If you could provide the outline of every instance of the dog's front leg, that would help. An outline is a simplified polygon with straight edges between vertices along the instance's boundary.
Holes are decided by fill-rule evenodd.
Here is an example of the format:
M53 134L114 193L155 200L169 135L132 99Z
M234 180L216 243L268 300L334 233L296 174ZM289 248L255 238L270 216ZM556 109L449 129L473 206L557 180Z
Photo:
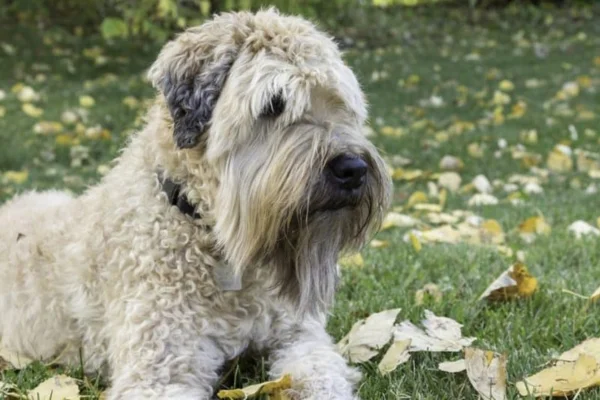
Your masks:
M354 393L354 387L361 377L360 371L348 366L345 359L337 352L331 338L325 330L324 324L314 319L310 319L298 325L288 327L285 333L281 334L271 354L271 365L270 374L274 379L287 373L291 375L293 383L291 394L293 399L344 400L358 399Z
M147 320L136 321L136 324L120 324L120 328L110 340L109 351L111 370L111 387L108 392L107 400L207 400L212 398L213 388L219 377L218 372L224 362L223 350L211 338L201 335L200 330L195 328L191 318L174 323L173 318L157 317L157 313L148 313ZM131 314L127 318L132 321Z

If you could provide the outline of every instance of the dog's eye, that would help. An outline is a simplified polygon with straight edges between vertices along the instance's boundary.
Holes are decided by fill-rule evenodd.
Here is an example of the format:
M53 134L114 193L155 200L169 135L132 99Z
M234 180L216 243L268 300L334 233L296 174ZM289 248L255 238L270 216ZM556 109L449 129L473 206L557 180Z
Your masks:
M285 109L285 99L284 101L281 91L279 93L273 96L263 109L259 117L266 117L273 118L278 116L282 114Z

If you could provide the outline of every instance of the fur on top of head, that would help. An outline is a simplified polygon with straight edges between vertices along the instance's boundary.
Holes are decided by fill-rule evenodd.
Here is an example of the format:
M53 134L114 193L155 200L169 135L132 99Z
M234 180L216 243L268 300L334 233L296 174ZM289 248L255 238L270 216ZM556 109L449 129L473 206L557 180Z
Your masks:
M247 12L222 14L198 27L190 28L164 47L149 72L150 79L161 92L172 121L174 145L181 151L190 151L210 164L218 183L211 212L218 246L229 265L240 275L251 266L270 266L281 293L294 301L300 311L320 311L331 303L337 278L336 265L340 251L360 246L378 225L389 202L390 180L383 162L374 146L364 137L362 126L366 117L366 103L356 77L343 61L335 42L303 18L282 15L272 8L254 14ZM339 203L340 192L328 183L324 173L328 162L341 154L350 154L365 160L368 165L366 182L353 205L346 207L330 207ZM200 151L197 145L201 140L205 144Z

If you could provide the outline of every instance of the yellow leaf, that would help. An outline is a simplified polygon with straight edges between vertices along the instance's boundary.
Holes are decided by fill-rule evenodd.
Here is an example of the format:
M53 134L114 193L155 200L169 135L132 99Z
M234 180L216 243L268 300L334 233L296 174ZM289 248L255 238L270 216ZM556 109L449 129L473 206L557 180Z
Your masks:
M33 400L80 400L78 385L74 379L65 375L56 375L43 382L35 388L29 391L27 398Z
M555 172L570 172L573 168L573 162L571 156L561 151L555 149L548 154L547 163L547 167L551 170Z
M502 80L499 84L499 89L503 91L510 91L514 90L514 85L511 81L507 80Z
M545 220L542 216L535 216L527 219L520 224L518 228L519 234L520 236L525 242L530 243L534 240L536 236L541 235L549 235L551 232L551 227Z
M406 340L398 340L394 341L383 357L378 365L378 370L381 375L386 375L395 370L397 366L407 361L410 357L409 348L411 341L410 339Z
M478 300L486 299L492 301L501 301L519 298L530 297L537 289L537 279L530 274L524 264L517 262L510 267L497 278L484 292Z
M489 351L469 347L465 349L465 365L468 378L472 385L479 394L482 399L491 400L506 400L506 377L507 373L506 369L507 359L506 355L502 355Z
M78 141L74 138L66 134L56 135L55 141L58 145L65 146L71 146L77 143Z
M418 238L412 232L408 234L412 245L414 249L417 253L421 251L422 247L422 246Z
M600 299L600 287L590 296L590 300L593 301L595 301L599 299Z
M427 283L423 288L416 291L415 296L415 301L416 305L420 305L424 304L426 298L430 298L434 300L435 304L441 302L442 298L442 293L438 285L431 283Z
M365 362L376 356L383 347L389 342L393 335L393 327L398 314L401 308L382 311L371 315L368 318L357 321L352 327L349 333L337 343L337 350L352 362Z
M395 212L389 212L385 217L382 223L380 230L384 230L389 229L393 227L412 227L418 224L419 222L418 220L410 216L402 214Z
M238 399L257 398L262 395L276 395L291 388L292 380L290 375L285 375L277 381L270 381L248 386L242 389L220 390L217 394L218 399Z
M4 117L6 113L6 108L4 106L0 106L0 118Z
M385 248L389 246L389 242L376 239L372 239L370 243L370 247L378 249L381 248Z
M500 244L504 242L504 233L502 227L497 220L490 219L485 221L481 225L481 230L482 242L487 243Z
M459 360L447 362L443 362L438 365L438 369L442 371L452 373L456 373L461 372L466 370L466 364L464 358Z
M43 113L43 109L36 107L30 103L24 103L22 106L22 111L29 116L35 118L39 118Z
M364 265L364 260L361 254L359 253L356 253L343 257L339 260L339 264L343 266L348 268L353 267L363 267Z
M467 150L468 153L471 157L476 158L483 158L484 154L484 151L480 144L476 143L472 143L468 145Z
M407 208L411 208L415 206L416 204L425 203L429 200L427 196L424 192L420 191L415 191L409 198L406 206Z
M3 173L3 180L4 180L11 183L17 184L21 184L25 182L28 178L28 173L27 169L22 171L7 171Z
M393 170L392 178L395 180L399 180L412 181L417 179L423 176L424 174L422 170L406 170L401 168L397 168Z
M134 109L138 107L139 103L139 102L135 97L131 96L126 96L122 101L122 103L131 109Z
M89 108L94 106L95 105L95 101L94 98L88 95L84 95L79 97L79 102L82 107Z
M516 387L520 395L525 396L532 394L536 397L561 396L565 396L575 393L582 389L600 385L600 366L596 358L588 354L581 354L575 361L560 363L549 368L545 369L534 375L526 378L522 382L517 382Z
M520 118L526 113L527 109L527 104L523 101L519 100L516 104L513 105L511 109L511 113L509 114L509 118L514 119Z
M387 136L400 137L405 135L406 134L406 130L402 128L398 127L384 126L381 129L381 134Z

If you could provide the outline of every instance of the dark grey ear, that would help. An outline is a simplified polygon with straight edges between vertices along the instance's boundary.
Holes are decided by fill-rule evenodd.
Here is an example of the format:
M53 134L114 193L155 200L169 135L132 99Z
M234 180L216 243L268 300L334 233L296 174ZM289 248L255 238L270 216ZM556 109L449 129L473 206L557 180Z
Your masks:
M164 78L161 87L174 122L174 140L179 148L191 148L197 145L201 136L207 129L212 117L213 112L234 60L234 54L227 54L220 59L202 67L200 74L187 78L177 78L177 74L167 73Z

